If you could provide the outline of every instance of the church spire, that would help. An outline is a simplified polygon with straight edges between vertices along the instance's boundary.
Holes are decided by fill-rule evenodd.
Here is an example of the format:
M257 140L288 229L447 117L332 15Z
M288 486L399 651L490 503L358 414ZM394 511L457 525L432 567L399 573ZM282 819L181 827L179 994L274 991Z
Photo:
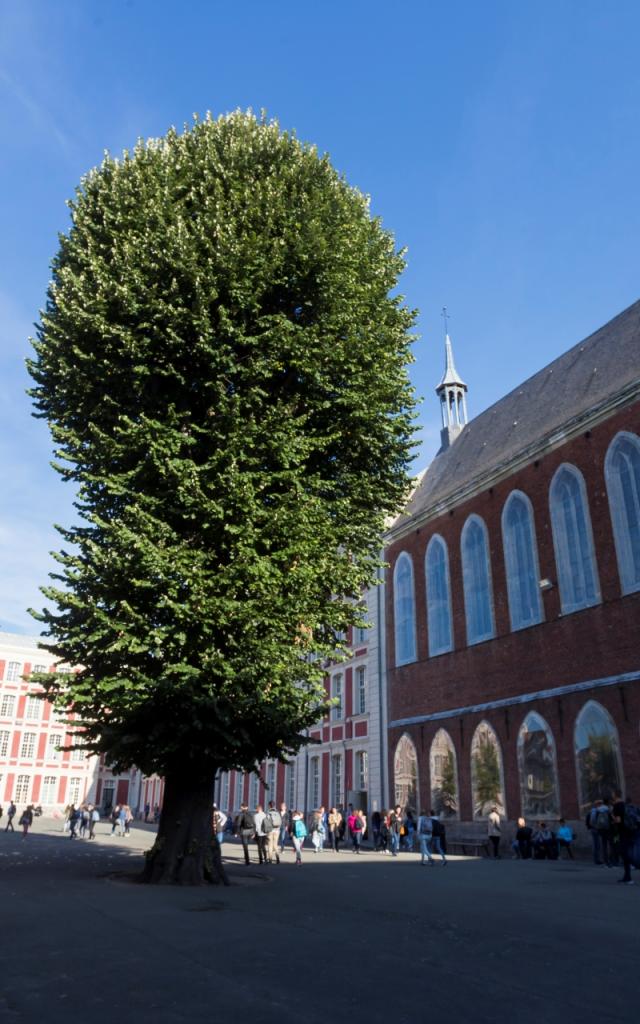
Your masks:
M442 424L441 435L441 452L447 449L453 442L467 423L467 417L466 398L467 386L460 376L455 366L451 339L449 335L447 322L449 317L446 307L443 307L442 314L445 324L445 371L436 391L441 403Z

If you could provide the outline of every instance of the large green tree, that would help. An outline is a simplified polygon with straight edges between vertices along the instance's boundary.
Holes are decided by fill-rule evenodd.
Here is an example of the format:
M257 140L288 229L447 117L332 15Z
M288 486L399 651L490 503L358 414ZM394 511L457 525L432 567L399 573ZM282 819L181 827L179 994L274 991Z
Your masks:
M166 793L157 841L148 858L146 876L153 881L195 882L217 875L211 860L211 794L217 769L253 769L264 757L288 759L323 708L322 666L341 631L358 619L357 598L373 580L383 520L405 496L412 430L412 394L407 375L413 316L394 292L404 261L391 236L370 213L367 199L335 171L328 159L273 124L238 111L139 145L120 159L108 158L84 178L71 204L71 227L61 239L30 369L37 415L47 418L55 443L58 472L78 488L78 523L61 528L60 570L43 592L53 606L38 612L52 654L81 667L76 674L41 679L50 698L74 709L83 723L85 743L120 769L133 764L166 777Z

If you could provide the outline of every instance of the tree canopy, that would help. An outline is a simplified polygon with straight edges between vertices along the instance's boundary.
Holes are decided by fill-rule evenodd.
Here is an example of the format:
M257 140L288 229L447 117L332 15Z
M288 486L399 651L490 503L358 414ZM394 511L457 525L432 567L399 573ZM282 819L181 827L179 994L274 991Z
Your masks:
M84 743L120 769L135 764L145 771L212 778L216 768L252 768L265 757L284 758L297 750L323 704L322 666L341 631L359 620L358 598L374 577L383 522L406 495L414 403L407 373L414 315L394 291L405 262L391 235L370 212L368 199L336 173L328 158L271 122L238 111L147 142L87 173L70 204L71 224L61 240L30 366L36 414L48 420L56 448L56 468L77 490L78 522L60 527L59 570L43 591L51 606L37 613L54 656L79 667L75 674L40 679L49 697L77 711L85 729Z

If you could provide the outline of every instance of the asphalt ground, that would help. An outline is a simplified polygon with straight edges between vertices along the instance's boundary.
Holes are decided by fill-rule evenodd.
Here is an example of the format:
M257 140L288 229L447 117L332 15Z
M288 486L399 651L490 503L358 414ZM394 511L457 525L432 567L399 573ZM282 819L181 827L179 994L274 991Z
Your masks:
M101 1024L115 1020L130 1024L251 1020L252 1024L281 1024L294 1016L308 1024L450 1022L529 1024L639 1021L640 875L634 887L615 884L622 871L578 861L548 862L451 858L447 866L421 867L417 854L381 855L305 851L303 867L295 867L290 847L278 866L243 865L239 843L224 843L231 886L198 888L148 887L128 881L142 866L142 853L153 841L152 827L136 826L129 838L110 837L110 826L99 824L95 841L68 839L54 822L38 818L29 836L0 832L0 1023L5 1024Z

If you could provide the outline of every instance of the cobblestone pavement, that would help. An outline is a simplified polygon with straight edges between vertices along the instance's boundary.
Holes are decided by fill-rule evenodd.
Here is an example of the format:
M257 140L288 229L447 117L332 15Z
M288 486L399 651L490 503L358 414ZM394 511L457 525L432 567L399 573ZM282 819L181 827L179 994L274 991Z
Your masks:
M27 839L0 830L1 1024L107 1024L171 1024L189 1021L249 1020L254 1024L281 1024L294 1016L308 1024L379 1022L402 1024L512 1022L518 1024L636 1022L640 887L616 884L620 871L578 862L519 862L452 858L447 866L421 867L417 855L405 854L396 859L365 851L361 855L306 852L303 867L295 867L290 849L277 867L244 866L237 843L224 844L232 886L189 889L146 887L124 880L141 867L142 852L154 841L152 827L136 826L129 838L111 837L108 825L99 824L95 841L68 839L52 821L38 819Z

